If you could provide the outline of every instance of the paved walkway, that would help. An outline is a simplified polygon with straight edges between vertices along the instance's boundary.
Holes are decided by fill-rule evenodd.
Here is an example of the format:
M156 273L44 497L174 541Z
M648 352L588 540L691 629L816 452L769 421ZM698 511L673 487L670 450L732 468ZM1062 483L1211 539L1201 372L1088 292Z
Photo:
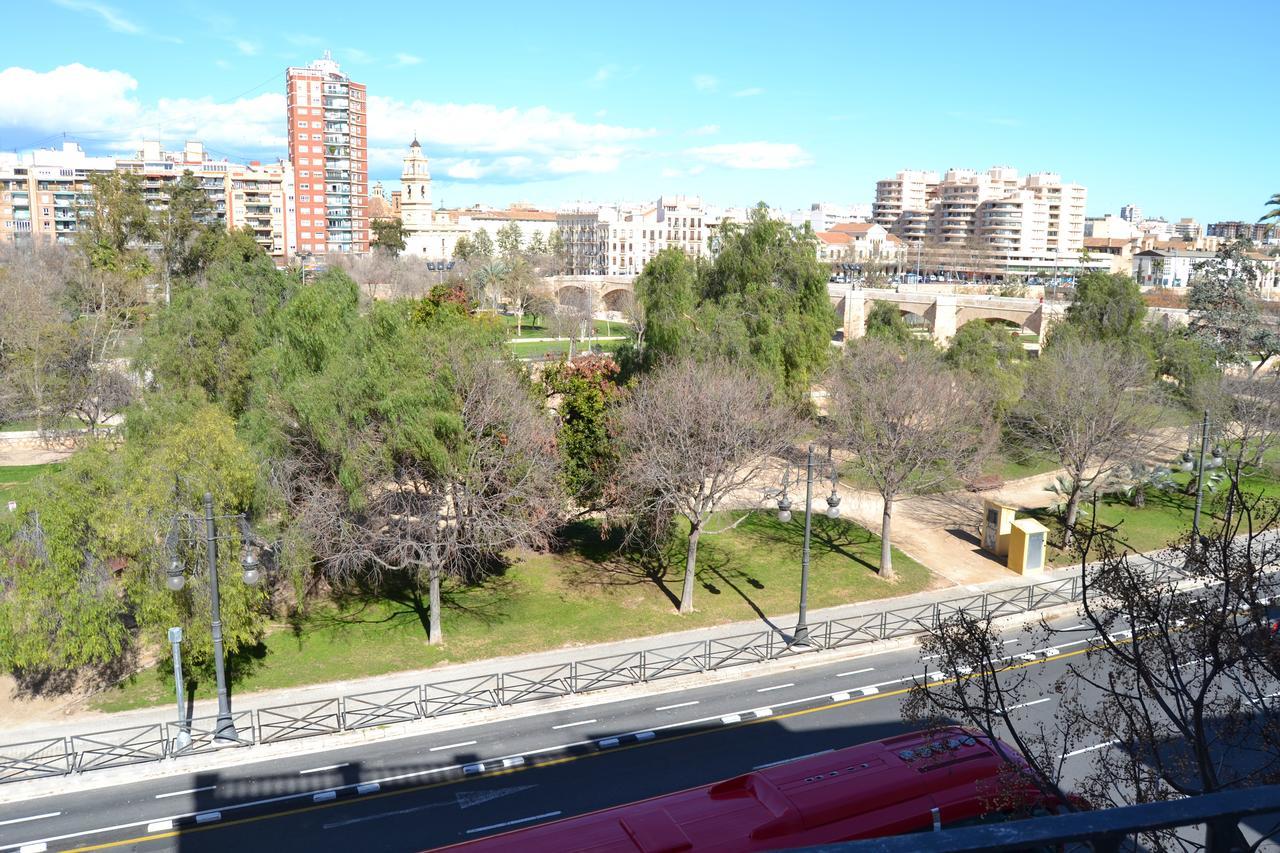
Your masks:
M567 647L548 651L388 674L381 676L233 696L233 709L239 711L333 698L337 696L406 687L425 682L439 682L567 663L571 661L628 654L646 649L756 633L766 629L789 630L795 625L796 613L773 616L768 621L754 620L595 645ZM0 721L0 742L13 743L171 721L177 716L172 703L161 707L109 714L89 711L38 719ZM890 599L883 599L811 611L808 618L811 625L825 620L848 617L928 603L1070 575L1075 569L1060 569L1042 576L1025 578L1008 573L993 582L936 589ZM195 717L216 715L216 701L202 701L195 703Z

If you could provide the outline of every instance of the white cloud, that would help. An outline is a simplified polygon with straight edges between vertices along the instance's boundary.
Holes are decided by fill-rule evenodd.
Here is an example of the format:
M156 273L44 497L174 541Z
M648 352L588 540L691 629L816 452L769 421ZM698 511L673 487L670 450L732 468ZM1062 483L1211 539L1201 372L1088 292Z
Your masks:
M653 135L655 131L601 123L583 123L571 114L556 112L545 107L503 108L486 104L442 104L417 101L410 103L374 95L369 100L369 128L371 143L401 147L416 133L423 145L488 153L524 152L547 155L559 155L605 145L615 145Z
M323 39L315 35L304 33L288 33L284 35L284 39L295 46L306 47L311 47L318 46L324 43Z
M146 28L127 18L112 6L93 0L52 0L55 4L67 9L99 17L110 30L130 35L144 36L176 44L184 43L180 38L152 33Z
M615 64L609 64L600 67L596 70L588 82L592 87L600 87L604 85L618 73L618 66Z
M720 126L716 124L707 124L688 131L688 135L697 136L705 136L718 134L720 130Z
M74 11L83 12L98 16L102 19L109 29L118 32L135 35L142 35L145 31L141 26L126 18L113 7L91 0L53 0L58 5Z
M139 87L136 79L121 71L103 71L75 63L44 72L17 67L0 70L0 124L37 130L54 131L73 129L96 130L135 124L143 109L132 93Z
M92 140L95 153L128 153L144 140L160 137L167 147L176 148L187 139L203 141L215 156L274 158L286 154L285 95L272 91L222 104L210 98L140 98L138 81L128 73L73 64L42 72L16 67L0 70L0 127L33 131L33 136L68 130ZM571 174L612 172L629 159L644 155L636 148L656 131L585 118L543 107L505 108L489 104L443 104L373 96L369 101L370 165L376 173L398 172L410 139L416 134L441 175L463 180L524 181L552 179Z
M621 164L622 149L615 147L597 147L586 151L570 155L553 156L548 163L548 169L555 174L604 173L616 171Z
M242 54L250 56L256 55L261 48L256 43L243 39L235 39L234 43L236 47Z
M749 87L734 92L732 97L754 97L763 94L765 90L763 88L755 87Z
M372 60L372 56L367 52L361 49L352 47L347 47L342 49L343 57L344 61L361 64L368 63Z
M812 157L798 145L790 143L774 143L757 141L716 145L690 149L688 153L706 162L731 168L753 170L782 170L802 167L812 163Z
M719 83L717 78L708 74L697 74L692 79L693 85L698 91L705 92L713 92L718 89Z
M404 53L397 53L395 56L397 66L412 66L420 64L423 62L422 58L415 55Z

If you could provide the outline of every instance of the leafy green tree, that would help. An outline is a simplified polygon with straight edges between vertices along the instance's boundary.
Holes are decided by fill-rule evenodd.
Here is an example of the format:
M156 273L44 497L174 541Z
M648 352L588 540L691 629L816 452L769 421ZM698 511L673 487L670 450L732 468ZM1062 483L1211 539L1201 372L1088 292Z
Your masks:
M193 276L207 265L214 242L208 239L209 234L222 232L216 221L213 206L199 181L189 169L169 189L168 202L164 207L150 212L150 231L158 242L166 302L171 301L172 281L173 276Z
M1150 323L1145 327L1146 345L1153 355L1157 379L1173 380L1173 392L1185 400L1199 387L1206 383L1216 383L1222 372L1218 365L1214 350L1186 327Z
M1259 359L1251 368L1255 375L1274 357L1280 353L1280 334L1269 318L1264 318L1260 302L1262 271L1260 263L1248 255L1248 241L1236 241L1222 247L1214 258L1199 264L1193 274L1188 299L1191 331L1215 352L1220 361L1244 366L1252 364L1254 358Z
M452 255L454 259L466 262L471 261L477 255L475 247L471 239L466 235L462 235L456 241Z
M518 223L514 221L510 221L496 232L496 241L498 250L502 258L509 263L514 261L520 254L523 241L523 233Z
M719 254L701 277L702 302L714 302L722 309L739 315L747 330L751 362L796 401L807 393L814 379L824 370L830 357L830 342L837 323L828 295L826 270L817 260L816 239L809 228L797 229L770 217L767 205L760 203L743 226L732 223L725 228Z
M527 250L529 254L537 256L547 254L548 252L546 241L542 232L535 230L529 242Z
M979 379L993 392L995 413L999 419L1014 406L1022 395L1024 384L1022 348L1006 328L993 323L971 321L960 328L952 339L944 355L945 361L952 367L965 372Z
M120 658L134 645L126 620L130 607L106 561L119 552L110 517L117 491L110 456L102 445L93 445L72 456L60 472L33 481L26 503L33 508L12 538L0 548L0 666L9 671L24 672L76 669L83 666L106 665Z
M1147 309L1138 284L1129 275L1094 271L1081 276L1076 284L1074 299L1067 309L1065 321L1087 340L1127 342L1135 340L1139 336Z
M643 307L645 322L643 335L637 337L636 354L640 366L647 369L663 359L677 357L691 347L696 328L695 314L697 298L696 268L688 256L678 248L667 248L662 250L647 263L634 284L636 298Z
M877 299L867 316L865 336L872 339L884 341L901 346L911 345L916 342L916 338L897 307L892 303Z
M152 384L172 392L198 387L209 400L224 405L233 416L240 416L247 404L255 357L271 342L274 319L296 287L257 246L248 261L234 251L210 268L203 284L178 291L170 305L160 308L152 322L145 324L136 364L151 376Z
M402 222L398 219L379 219L372 221L371 228L374 233L374 241L377 247L396 257L406 249L406 231Z
M471 239L475 259L485 259L492 258L494 254L494 243L487 230L482 226Z
M567 257L567 247L562 233L558 227L551 232L547 240L547 253L551 255L554 261L554 272L559 274L564 268Z
M136 279L146 275L153 269L142 246L153 238L151 213L143 196L141 176L133 172L94 172L90 177L90 200L79 212L76 240L92 268L114 271Z
M258 467L235 433L235 425L222 409L190 398L151 398L132 411L126 421L127 439L121 450L97 443L74 455L62 470L35 482L29 497L31 511L7 543L0 545L0 666L25 671L113 665L141 645L164 648L164 631L174 624L188 627L185 653L195 670L208 669L212 663L208 583L202 542L179 553L189 570L187 589L175 595L165 585L168 556L163 543L171 521L178 512L196 509L205 490L213 493L220 514L253 510ZM223 548L219 567L228 581L220 585L226 651L231 656L260 641L265 625L265 591L238 582L238 548Z
M610 407L617 401L620 389L616 382L620 367L608 355L589 355L551 365L543 372L543 384L559 423L558 446L568 493L584 511L600 505L617 458L617 451L609 429Z

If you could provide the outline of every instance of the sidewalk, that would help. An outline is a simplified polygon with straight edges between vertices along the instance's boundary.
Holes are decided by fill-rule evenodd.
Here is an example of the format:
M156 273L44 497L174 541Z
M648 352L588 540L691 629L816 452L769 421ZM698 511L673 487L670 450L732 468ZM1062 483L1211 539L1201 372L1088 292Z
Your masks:
M373 677L239 695L231 695L235 712L334 698L338 696L407 687L426 682L442 682L567 663L571 661L629 654L645 649L751 634L770 629L788 632L796 622L795 612L761 620L753 620L594 645L565 647L553 650L419 670L405 671ZM0 729L0 742L8 744L173 721L177 714L172 703L160 707L115 713L84 712L58 721L44 720ZM810 611L808 618L810 625L824 621L920 605L1069 576L1079 568L1055 570L1038 576L1024 577L1007 572L1002 579L981 584L956 585L889 599L875 600ZM215 700L195 702L195 717L213 716L217 712Z

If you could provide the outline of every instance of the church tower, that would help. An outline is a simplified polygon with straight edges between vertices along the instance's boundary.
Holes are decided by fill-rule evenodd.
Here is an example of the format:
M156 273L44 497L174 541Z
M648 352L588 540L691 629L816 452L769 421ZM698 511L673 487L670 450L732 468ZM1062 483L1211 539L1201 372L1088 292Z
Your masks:
M405 230L411 232L428 230L433 222L430 188L430 177L427 158L423 155L420 144L415 137L403 162L401 204L401 219Z

